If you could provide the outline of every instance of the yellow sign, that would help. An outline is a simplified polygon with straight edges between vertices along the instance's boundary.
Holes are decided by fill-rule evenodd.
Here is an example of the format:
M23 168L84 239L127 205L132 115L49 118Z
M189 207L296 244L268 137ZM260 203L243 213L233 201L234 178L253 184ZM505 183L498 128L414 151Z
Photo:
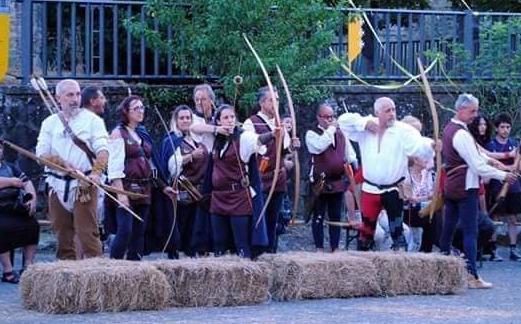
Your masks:
M362 20L359 16L350 21L347 25L348 32L347 39L347 45L348 49L347 54L347 58L350 65L360 54L363 46L362 38L363 34L362 27Z
M0 82L3 81L7 73L9 65L9 44L10 22L10 18L8 8L0 8ZM5 9L5 11L1 10Z

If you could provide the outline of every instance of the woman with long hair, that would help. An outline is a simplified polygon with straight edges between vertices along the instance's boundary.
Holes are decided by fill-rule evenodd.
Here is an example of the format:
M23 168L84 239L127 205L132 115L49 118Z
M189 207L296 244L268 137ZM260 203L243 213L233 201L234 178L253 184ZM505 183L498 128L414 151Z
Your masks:
M122 101L118 108L120 116L120 122L111 133L111 147L108 171L108 177L114 187L146 195L146 198L131 199L126 195L118 193L118 199L120 203L128 207L142 219L142 221L134 217L123 208L118 207L115 214L116 222L116 232L110 248L110 258L121 259L125 257L129 260L141 260L144 253L144 234L150 211L152 184L161 185L164 193L168 195L172 195L172 189L156 182L152 171L155 167L152 161L152 142L149 134L141 124L144 120L145 108L141 96L129 96Z

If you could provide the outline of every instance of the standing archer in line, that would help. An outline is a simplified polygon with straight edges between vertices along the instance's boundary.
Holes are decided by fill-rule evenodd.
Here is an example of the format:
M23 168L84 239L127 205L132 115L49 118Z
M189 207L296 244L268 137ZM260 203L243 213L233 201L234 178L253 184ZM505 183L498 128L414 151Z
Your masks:
M305 139L307 148L311 156L310 182L319 182L322 173L324 183L320 191L313 209L312 232L315 245L318 251L324 251L324 244L323 223L327 212L330 221L340 221L342 208L344 201L344 194L348 187L349 183L345 173L346 167L350 163L356 160L356 154L351 144L345 137L339 128L334 113L333 109L329 104L325 103L319 106L316 113L317 123L316 127L307 131ZM332 253L339 247L340 227L336 226L329 226L330 246Z
M262 185L262 190L266 198L271 189L272 183L275 176L275 172L278 172L277 181L272 199L270 200L266 209L265 215L269 242L268 253L276 253L277 247L276 231L278 216L281 209L283 199L287 189L287 174L286 169L282 166L277 170L275 170L277 157L284 152L277 152L276 145L276 141L272 141L267 144L267 152L264 154L257 154L257 160L261 177ZM275 116L277 113L274 108L279 105L275 103L279 100L277 91L275 88L273 98L268 87L261 87L257 93L257 104L259 108L258 112L245 121L243 126L245 130L254 132L259 135L272 133L277 126ZM282 149L285 150L298 149L300 146L299 138L291 139L285 128L283 128L281 134L283 142Z
M36 149L36 155L45 158L72 170L78 170L86 174L95 183L99 183L101 174L106 168L109 155L107 145L108 135L103 121L100 117L88 110L80 107L81 97L80 87L77 81L71 79L67 79L59 82L56 86L56 95L61 111L46 118L42 123ZM56 171L48 172L47 182L50 188L49 199L49 212L53 228L57 236L58 243L57 254L58 259L77 259L74 243L74 235L78 236L83 254L86 258L101 256L102 252L96 215L97 199L97 190L94 186L83 183L67 175Z

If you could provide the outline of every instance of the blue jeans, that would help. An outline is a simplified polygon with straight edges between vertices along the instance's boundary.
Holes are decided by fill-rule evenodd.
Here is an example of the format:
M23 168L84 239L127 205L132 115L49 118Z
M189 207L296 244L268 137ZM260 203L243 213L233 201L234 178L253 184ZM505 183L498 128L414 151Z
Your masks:
M131 206L131 210L135 212L138 216L142 218L143 222L137 219L125 210L122 208L118 207L116 212L117 226L117 231L114 239L112 242L110 250L110 257L114 259L123 259L126 252L127 260L141 260L144 249L144 235L147 221L150 210L150 205L137 205Z
M230 243L233 242L236 251L239 256L246 258L252 258L250 241L251 233L251 215L239 216L226 216L211 214L211 223L214 246L214 251L216 256L224 254L230 247Z
M445 212L442 233L440 241L440 250L445 253L450 253L454 233L460 218L460 223L463 235L463 242L464 252L467 259L467 268L470 274L477 276L476 260L477 252L478 215L478 189L469 189L467 197L458 201L447 199L444 200Z

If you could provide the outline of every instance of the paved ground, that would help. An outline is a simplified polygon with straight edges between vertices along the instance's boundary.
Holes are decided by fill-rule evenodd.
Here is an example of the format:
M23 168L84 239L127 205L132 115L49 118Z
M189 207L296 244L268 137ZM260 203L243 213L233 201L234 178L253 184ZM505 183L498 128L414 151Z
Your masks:
M480 272L483 277L495 284L495 288L490 290L470 290L460 295L450 296L406 296L386 298L332 299L324 300L289 302L269 302L259 306L215 308L174 308L162 311L88 314L76 315L50 315L24 310L21 306L20 297L17 286L0 283L0 323L36 323L41 322L64 323L196 323L345 323L353 322L362 323L398 323L402 324L413 323L521 323L521 263L504 262L502 263L485 263ZM40 259L49 259L50 255L40 255ZM504 256L507 250L502 250Z

